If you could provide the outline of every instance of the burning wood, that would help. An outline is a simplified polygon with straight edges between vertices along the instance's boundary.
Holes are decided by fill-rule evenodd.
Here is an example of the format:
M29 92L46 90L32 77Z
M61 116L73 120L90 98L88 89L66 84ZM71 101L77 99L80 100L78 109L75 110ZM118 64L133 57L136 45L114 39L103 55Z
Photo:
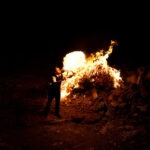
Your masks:
M68 96L75 91L81 89L83 90L94 87L101 87L103 86L107 88L112 88L112 87L116 88L121 86L120 85L122 81L122 79L120 75L120 71L116 70L118 69L113 68L108 65L107 60L109 56L112 52L113 50L113 46L117 44L115 41L111 41L111 45L109 47L108 51L104 52L106 51L101 50L95 53L96 54L91 54L90 57L86 57L84 53L80 51L75 51L68 54L64 57L64 61L63 63L65 72L63 74L66 80L62 82L61 89L61 98L64 98Z

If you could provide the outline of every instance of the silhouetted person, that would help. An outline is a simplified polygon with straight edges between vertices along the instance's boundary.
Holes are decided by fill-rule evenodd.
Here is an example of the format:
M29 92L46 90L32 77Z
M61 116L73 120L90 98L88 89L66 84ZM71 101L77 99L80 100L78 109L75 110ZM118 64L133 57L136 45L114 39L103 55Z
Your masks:
M48 101L46 106L45 115L46 118L49 112L50 106L52 102L52 101L55 97L55 115L59 118L61 117L59 113L60 97L60 92L61 82L63 78L62 75L62 71L57 67L55 67L55 74L52 75L51 80L49 84L48 91Z

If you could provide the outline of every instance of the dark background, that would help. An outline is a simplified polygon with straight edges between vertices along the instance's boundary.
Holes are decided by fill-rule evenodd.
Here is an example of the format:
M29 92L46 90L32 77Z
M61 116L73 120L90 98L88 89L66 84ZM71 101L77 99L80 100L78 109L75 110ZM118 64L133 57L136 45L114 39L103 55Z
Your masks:
M123 64L145 65L149 65L149 36L150 30L147 22L139 20L135 21L130 18L132 20L125 21L123 22L119 20L116 21L115 19L109 22L104 25L105 21L99 20L99 18L91 19L93 20L81 18L79 21L75 18L65 18L61 16L61 17L54 20L51 17L48 22L45 22L40 20L36 21L32 20L32 16L30 19L22 19L18 20L12 19L7 22L1 30L3 32L2 37L2 44L0 58L1 74L8 74L23 70L26 68L38 68L43 67L47 69L55 65L62 66L62 60L66 53L70 52L74 50L82 50L88 54L92 52L95 52L99 49L108 49L111 40L117 40L119 46L115 48L113 54L110 56L109 63L118 65Z

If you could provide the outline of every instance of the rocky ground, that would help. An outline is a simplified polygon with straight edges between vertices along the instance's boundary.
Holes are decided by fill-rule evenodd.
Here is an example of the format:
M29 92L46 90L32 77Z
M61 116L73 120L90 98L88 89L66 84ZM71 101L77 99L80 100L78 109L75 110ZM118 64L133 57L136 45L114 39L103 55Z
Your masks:
M61 102L61 109L60 113L63 118L59 119L54 116L54 103L47 118L43 117L44 110L47 100L47 85L48 73L41 70L41 72L35 70L17 73L10 76L1 77L0 80L0 150L47 150L51 149L58 150L56 149L67 150L73 149L97 150L101 149L104 150L116 150L137 149L146 150L150 149L150 108L149 85L150 73L143 67L132 70L132 69L123 68L122 73L124 84L120 89L101 89L93 88L83 93L77 93L73 97Z

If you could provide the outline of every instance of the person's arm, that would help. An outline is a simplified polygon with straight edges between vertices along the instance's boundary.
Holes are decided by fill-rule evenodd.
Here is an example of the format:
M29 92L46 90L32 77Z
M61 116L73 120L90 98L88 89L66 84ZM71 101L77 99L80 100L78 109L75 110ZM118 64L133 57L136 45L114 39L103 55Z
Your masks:
M57 82L56 77L54 76L52 76L52 80L53 82Z

